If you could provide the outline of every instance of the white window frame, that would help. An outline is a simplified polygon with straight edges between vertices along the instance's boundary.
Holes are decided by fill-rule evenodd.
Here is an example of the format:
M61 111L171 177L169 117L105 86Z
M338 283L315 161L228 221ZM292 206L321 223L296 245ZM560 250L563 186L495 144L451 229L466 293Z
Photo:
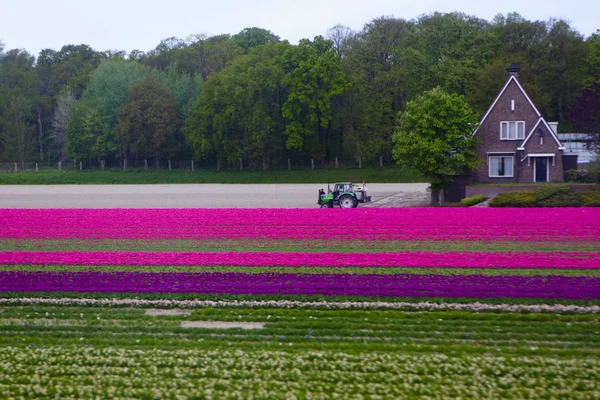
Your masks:
M514 161L514 156L512 155L489 155L488 158L488 176L491 178L513 178L514 176L514 170L515 166ZM494 159L501 159L504 158L506 159L509 158L511 159L510 163L511 167L511 174L509 175L497 175L496 173L497 171L492 172L492 164L491 160Z
M500 124L500 140L524 140L525 138L525 121L501 121ZM515 137L513 138L509 138L510 126L510 124L515 124ZM518 133L519 129L518 130L519 125L522 125L522 135L520 138ZM503 137L503 128L505 124L506 126L507 137Z

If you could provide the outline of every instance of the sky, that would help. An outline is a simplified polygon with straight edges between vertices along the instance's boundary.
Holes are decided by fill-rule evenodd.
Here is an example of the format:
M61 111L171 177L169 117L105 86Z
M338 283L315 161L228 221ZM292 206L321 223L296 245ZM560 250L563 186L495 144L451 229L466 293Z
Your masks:
M410 19L434 12L461 12L491 21L495 15L517 12L529 20L547 20L551 18L561 18L570 22L571 27L587 37L600 28L600 0L536 0L514 1L482 0L418 0L414 1L400 0L219 0L53 0L0 0L0 38L6 49L22 48L37 56L44 48L58 50L66 44L87 44L97 51L124 50L128 53L135 49L146 51L153 49L164 39L171 37L184 39L193 34L204 34L211 36L222 34L235 34L247 27L257 27L269 30L294 44L303 38L313 38L318 35L326 36L327 30L340 23L357 31L375 18L383 16Z

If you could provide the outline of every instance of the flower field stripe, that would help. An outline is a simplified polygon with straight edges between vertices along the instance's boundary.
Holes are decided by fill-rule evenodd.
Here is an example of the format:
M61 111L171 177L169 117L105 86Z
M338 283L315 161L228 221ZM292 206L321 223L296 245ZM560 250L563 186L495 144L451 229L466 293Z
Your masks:
M0 209L0 238L41 239L159 239L240 239L313 240L317 239L346 241L367 240L482 240L526 242L531 241L545 241L554 242L579 240L584 241L597 241L600 237L600 208L575 208L519 209L451 208L388 209L364 208L360 209L327 211L319 209L64 209L25 210L17 209ZM338 216L352 223L344 225L344 229L327 229Z
M0 264L0 271L57 272L150 272L154 273L173 272L186 272L190 273L207 272L229 272L244 273L250 275L266 273L284 273L317 275L328 274L377 274L382 275L405 274L432 274L431 268L409 267L346 267L342 268L336 267L301 267L261 266L257 267L249 266L204 266L138 265L64 265ZM447 268L439 267L433 272L437 275L482 275L495 276L499 275L510 276L577 276L600 277L600 269L592 269L526 268Z
M186 308L196 308L200 307L217 308L229 307L234 308L313 308L336 309L387 309L410 310L444 310L481 312L485 311L500 312L566 313L596 314L600 312L600 306L595 305L589 306L554 304L538 304L534 305L522 304L489 304L477 302L462 303L442 302L406 302L364 301L342 302L320 301L269 300L265 301L256 300L250 301L178 300L164 299L158 300L136 299L104 299L82 298L56 298L20 297L18 298L0 298L0 304L13 305L90 306L120 306L173 308L177 307Z
M434 268L438 267L487 268L563 268L600 269L600 253L582 252L506 252L502 253L484 252L446 252L442 253L430 252L365 253L244 252L120 252L116 251L100 252L73 251L59 252L9 251L0 252L0 264L65 265L162 265L185 266L257 266L318 267L325 266L340 267L415 267Z
M353 275L346 274L332 275L263 274L250 276L240 273L145 273L115 272L111 273L95 272L27 272L8 271L0 273L0 291L7 292L59 291L113 293L125 292L132 293L221 293L269 295L273 294L399 297L414 297L529 298L600 299L600 278L582 277L548 276L542 277L469 275L465 276L431 275Z

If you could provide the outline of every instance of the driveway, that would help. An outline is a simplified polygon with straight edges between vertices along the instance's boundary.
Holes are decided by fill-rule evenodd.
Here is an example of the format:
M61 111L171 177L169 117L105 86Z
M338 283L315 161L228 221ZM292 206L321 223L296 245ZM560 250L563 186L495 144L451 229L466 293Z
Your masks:
M158 184L156 185L0 185L0 208L317 208L318 189L323 188L327 190L327 185L310 184ZM365 207L418 207L428 204L429 195L426 191L428 183L408 183L404 184L368 184L368 193L374 201Z

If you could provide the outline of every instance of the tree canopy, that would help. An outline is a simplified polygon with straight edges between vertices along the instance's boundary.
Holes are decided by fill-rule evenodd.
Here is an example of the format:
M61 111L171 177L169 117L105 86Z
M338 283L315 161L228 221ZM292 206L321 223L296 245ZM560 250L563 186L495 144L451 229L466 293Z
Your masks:
M462 96L446 93L441 87L436 87L408 102L404 111L399 114L397 128L393 136L394 145L393 156L398 164L417 170L420 174L429 180L431 188L434 193L445 187L456 176L475 169L480 162L475 151L476 140L472 135L478 124L478 118Z
M104 158L113 167L127 158L135 160L134 148L118 146L116 126L127 116L119 111L130 95L129 90L151 75L174 98L177 118L175 134L151 157L163 159L196 160L206 166L232 168L242 165L257 168L287 165L287 160L304 165L311 159L325 165L337 160L346 165L392 160L393 137L399 114L419 95L438 86L443 90L463 97L476 113L484 113L506 80L506 67L515 61L521 68L521 83L545 119L558 121L560 132L570 132L584 122L576 110L588 95L581 91L600 81L600 32L585 38L563 19L529 20L516 13L500 14L489 21L459 12L445 13L433 12L410 20L391 17L377 17L356 31L338 24L321 36L290 44L271 31L251 26L237 33L212 36L201 34L166 38L148 51L134 50L128 54L120 50L97 51L85 44L67 44L59 49L44 49L36 56L19 49L10 49L0 42L0 162L16 162L18 152L9 107L18 107L33 139L24 143L29 162L77 157L95 163ZM141 141L150 134L138 128L131 132ZM67 87L73 93L68 102L64 95ZM63 132L64 140L57 140L59 132ZM71 104L65 117L65 105Z

